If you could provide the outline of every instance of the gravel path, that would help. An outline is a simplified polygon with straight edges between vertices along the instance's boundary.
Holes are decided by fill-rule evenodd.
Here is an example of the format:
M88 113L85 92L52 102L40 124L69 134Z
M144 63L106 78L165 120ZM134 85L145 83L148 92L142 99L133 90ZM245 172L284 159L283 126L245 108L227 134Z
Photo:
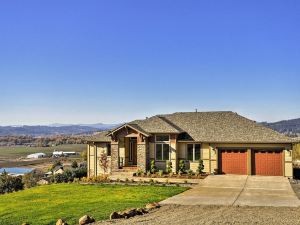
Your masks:
M200 224L260 224L268 225L279 224L300 224L300 208L276 207L245 207L223 206L189 206L169 205L165 205L159 209L155 210L150 213L143 216L139 216L125 220L126 219L111 221L105 221L94 223L98 225L110 225L112 224L121 225L144 224L142 225L159 224L167 224L178 225L187 224L191 225Z

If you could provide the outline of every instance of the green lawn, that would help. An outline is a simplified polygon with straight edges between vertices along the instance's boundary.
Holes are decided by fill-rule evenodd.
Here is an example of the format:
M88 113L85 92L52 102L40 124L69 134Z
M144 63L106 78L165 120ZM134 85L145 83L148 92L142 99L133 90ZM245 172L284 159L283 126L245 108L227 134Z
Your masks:
M3 157L15 158L18 157L24 157L28 155L29 154L41 152L51 155L54 150L63 151L70 151L81 152L87 149L85 144L64 144L66 145L61 145L53 147L26 147L22 146L4 147L0 147L0 156Z
M186 188L180 187L137 186L107 185L91 185L69 184L55 184L51 185L41 186L14 193L4 195L0 196L0 225L12 225L21 224L28 221L31 225L47 225L55 224L56 220L60 218L66 219L69 224L74 224L78 223L78 219L85 214L90 214L97 220L108 219L111 212L122 210L133 207L142 207L149 202L157 202L186 190Z

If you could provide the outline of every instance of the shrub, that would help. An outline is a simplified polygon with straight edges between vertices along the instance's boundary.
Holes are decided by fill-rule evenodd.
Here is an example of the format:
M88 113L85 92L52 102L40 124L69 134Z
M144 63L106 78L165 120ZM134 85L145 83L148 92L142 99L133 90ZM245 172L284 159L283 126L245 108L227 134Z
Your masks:
M153 160L151 160L150 172L153 174L155 174L155 173L157 169L156 168L155 161Z
M180 160L179 163L179 173L180 175L185 172L186 168L185 170L185 164L184 160Z
M87 176L87 168L85 167L79 167L73 170L73 177L76 178L81 178Z
M105 174L106 174L109 167L109 161L106 153L102 153L100 156L99 160L99 164Z
M74 160L71 165L71 167L75 169L76 168L78 168L78 164L77 161Z
M0 194L8 193L16 191L23 190L24 186L24 184L22 183L22 179L20 176L16 177L15 177L8 175L8 173L4 171L0 176Z
M163 170L159 170L158 174L161 178L163 175Z
M172 173L172 162L171 161L167 161L166 171L168 174Z
M149 170L147 173L147 177L150 177L151 176L151 172Z
M144 170L138 169L136 173L137 176L143 176L141 175L145 173L142 171Z
M42 171L35 170L29 173L24 174L24 176L22 178L22 182L23 182L25 187L28 188L34 187L37 186L37 182L45 175L42 172Z
M200 158L199 163L197 170L198 175L199 174L203 174L204 166L203 159L202 161Z
M191 177L193 175L193 171L190 169L187 171L188 177Z

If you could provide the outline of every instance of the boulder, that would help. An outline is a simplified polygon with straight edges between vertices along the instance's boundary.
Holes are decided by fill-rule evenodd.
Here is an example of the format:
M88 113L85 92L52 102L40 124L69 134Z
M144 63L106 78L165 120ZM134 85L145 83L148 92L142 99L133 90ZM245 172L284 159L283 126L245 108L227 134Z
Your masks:
M146 210L143 208L137 208L136 211L137 216L138 215L142 215L148 213L147 210Z
M160 208L160 205L158 203L154 202L155 203L148 203L145 207L145 209L150 210L158 208Z
M60 219L58 219L56 223L56 225L68 225L64 220Z
M95 219L94 218L89 216L90 215L85 215L79 219L79 225L84 225L89 224L95 222Z
M110 216L110 220L112 220L121 218L118 212L112 212Z
M137 216L136 215L136 209L134 208L126 210L123 212L124 217L127 219L131 217Z

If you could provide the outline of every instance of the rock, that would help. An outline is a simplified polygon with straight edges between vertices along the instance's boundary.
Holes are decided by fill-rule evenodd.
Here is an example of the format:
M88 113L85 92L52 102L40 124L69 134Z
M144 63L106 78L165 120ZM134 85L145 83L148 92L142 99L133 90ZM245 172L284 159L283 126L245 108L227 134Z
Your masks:
M94 218L87 215L85 215L79 219L79 223L80 225L84 225L89 224L95 222L95 219Z
M58 222L57 220L56 225L68 225L64 220L60 219L58 219Z
M145 209L150 210L158 208L160 208L160 205L159 204L154 202L155 203L148 203L145 207Z
M112 212L110 216L110 220L118 219L121 218L119 214L120 213L114 212Z
M136 208L136 214L138 215L142 215L148 212L146 210L142 208L138 208L137 210Z
M122 213L124 214L126 219L132 217L136 216L136 209L134 208L126 210Z
M31 225L28 223L22 223L22 225Z

